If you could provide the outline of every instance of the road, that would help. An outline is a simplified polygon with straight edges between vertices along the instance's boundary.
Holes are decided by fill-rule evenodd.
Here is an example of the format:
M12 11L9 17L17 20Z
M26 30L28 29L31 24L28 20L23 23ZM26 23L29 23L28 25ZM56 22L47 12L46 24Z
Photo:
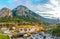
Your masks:
M58 38L55 36L53 36L49 34L45 34L46 37L44 38L44 36L42 35L36 34L31 35L30 37L26 38L17 38L15 39L60 39L60 37Z

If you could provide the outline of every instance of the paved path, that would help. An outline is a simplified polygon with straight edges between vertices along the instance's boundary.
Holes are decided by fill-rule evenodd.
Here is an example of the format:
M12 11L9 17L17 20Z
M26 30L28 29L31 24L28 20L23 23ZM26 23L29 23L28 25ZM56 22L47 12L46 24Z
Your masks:
M44 34L37 34L39 33L31 35L29 38L14 38L16 39L60 39L60 37L58 38L56 36L52 36L52 35L47 33L47 34L42 33Z
M58 38L54 37L49 34L46 34L46 38L43 38L43 36L38 34L34 34L36 35L32 35L31 37L27 38L16 38L19 39L60 39L60 38Z

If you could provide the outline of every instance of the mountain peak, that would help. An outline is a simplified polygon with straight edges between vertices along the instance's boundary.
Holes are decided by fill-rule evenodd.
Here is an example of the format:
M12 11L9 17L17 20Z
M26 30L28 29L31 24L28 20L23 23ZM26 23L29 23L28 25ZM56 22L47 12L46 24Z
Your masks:
M23 9L24 10L28 9L26 6L20 5L18 6L13 10L18 10Z
M28 8L27 7L23 5L20 5L16 7L24 8Z
M12 10L13 12L13 14L20 16L24 15L24 16L28 15L25 13L30 10L25 6L21 5L20 5L18 6L14 9Z
M4 7L0 10L8 10L6 9L11 10L9 8L5 7Z
M3 17L8 16L6 17L12 16L12 13L10 9L5 7L1 9L0 12L0 17Z

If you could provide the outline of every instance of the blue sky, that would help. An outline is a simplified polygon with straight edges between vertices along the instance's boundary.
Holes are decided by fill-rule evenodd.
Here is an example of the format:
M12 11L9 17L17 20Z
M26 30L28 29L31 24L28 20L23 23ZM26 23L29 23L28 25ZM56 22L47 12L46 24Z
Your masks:
M30 1L34 4L45 4L49 2L49 0L32 0Z
M25 5L27 2L28 1L32 4L34 5L37 4L44 4L48 2L48 0L4 0L0 0L0 7L6 7L13 8L19 5ZM26 6L28 6L27 4Z
M44 17L49 18L53 18L51 17L58 18L59 17L60 19L60 1L58 0L0 0L0 9L4 7L8 7L8 8L12 9L18 6L19 5L23 5L27 7L31 10Z

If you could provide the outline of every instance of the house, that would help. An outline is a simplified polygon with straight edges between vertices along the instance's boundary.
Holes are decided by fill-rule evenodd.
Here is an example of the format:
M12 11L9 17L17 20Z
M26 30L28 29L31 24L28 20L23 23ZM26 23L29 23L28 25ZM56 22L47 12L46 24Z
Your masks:
M9 29L6 27L2 27L1 30L3 33L10 33Z

